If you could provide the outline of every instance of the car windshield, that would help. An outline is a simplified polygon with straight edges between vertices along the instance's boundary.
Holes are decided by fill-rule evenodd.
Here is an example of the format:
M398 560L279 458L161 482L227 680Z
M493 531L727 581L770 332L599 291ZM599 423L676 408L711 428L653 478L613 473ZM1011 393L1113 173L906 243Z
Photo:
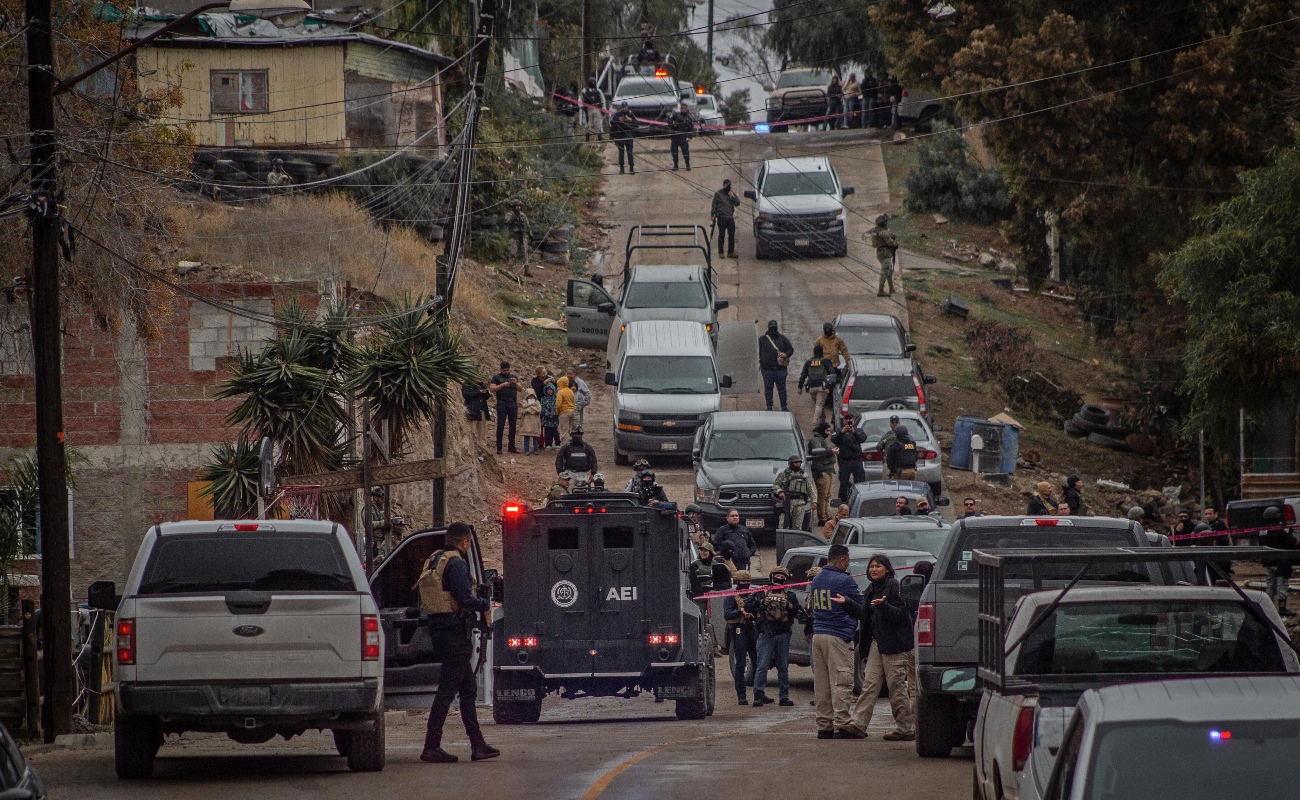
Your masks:
M625 360L619 384L619 391L625 393L712 394L718 391L712 359L705 356L665 356L631 356Z
M160 536L147 563L138 593L142 595L195 593L222 594L244 590L272 592L355 592L353 580L336 538L332 534L218 532L210 534Z
M834 195L836 191L834 179L828 171L811 172L769 173L763 182L762 195L769 197L825 195Z
M1224 720L1202 723L1182 723L1170 720L1104 725L1098 728L1083 797L1092 800L1148 800L1159 797L1186 800L1214 800L1246 794L1252 797L1286 797L1294 793L1294 766L1300 758L1300 720Z
M715 99L711 96L703 95L705 96L697 96L697 103L700 109L705 110L716 110L716 106Z
M801 72L788 72L781 74L778 80L777 88L781 89L799 87L809 87L813 86L824 87L829 85L832 73L819 71Z
M859 533L857 543L867 546L876 546L884 548L917 549L937 556L946 540L951 529L931 527L925 529L869 531ZM894 503L890 500L888 513L892 514Z
M703 457L708 461L766 460L773 461L779 460L783 461L790 455L798 452L798 442L792 430L713 430Z
M862 499L857 509L856 517L874 517L895 516L896 502L897 496L907 496L909 500L909 508L915 513L916 498L909 495L894 495Z
M844 339L850 353L854 355L869 355L887 357L899 357L904 355L903 345L896 330L892 328L838 328L837 333Z
M866 375L854 375L852 393L850 399L854 401L883 401L895 399L906 401L915 401L917 392L911 375L896 376Z
M890 429L888 415L878 417L864 417L859 420L858 428L867 434L867 440L864 445L873 445L881 439ZM910 435L918 444L930 444L932 440L916 417L899 413L900 424L907 428Z
M946 569L945 579L976 581L978 571L972 553L976 550L1076 548L1109 548L1133 546L1132 538L1125 530L1080 529L1076 527L1029 527L1017 526L1012 528L977 530L967 530L954 552L954 556ZM1004 575L1007 579L1030 580L1036 575L1044 581L1069 581L1079 573L1082 565L1039 562L1033 572L1027 562L1004 566ZM1149 572L1139 564L1127 563L1094 565L1084 577L1090 581L1112 581L1149 582Z
M672 82L666 79L660 79L637 77L627 77L617 87L614 97L614 101L631 100L642 98L649 98L659 101L676 101L678 93Z
M1016 675L1124 673L1169 673L1282 672L1286 669L1272 631L1247 612L1242 603L1185 600L1181 601L1080 603L1066 602L1055 609L1034 629L1021 647L1015 665Z
M697 281L634 281L630 284L623 306L630 309L651 308L704 308L708 306L707 297L701 283Z

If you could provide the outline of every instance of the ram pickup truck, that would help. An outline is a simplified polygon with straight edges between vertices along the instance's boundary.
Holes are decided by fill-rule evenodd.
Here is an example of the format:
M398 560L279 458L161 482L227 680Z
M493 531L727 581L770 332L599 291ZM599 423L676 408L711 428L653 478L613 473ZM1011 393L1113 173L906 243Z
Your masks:
M932 578L922 593L916 627L918 689L916 750L922 757L944 757L967 741L981 698L975 682L980 642L978 618L979 587L973 550L1113 547L1153 547L1141 526L1128 520L1092 517L980 517L958 520L938 557ZM1009 609L1022 594L1066 586L1078 571L1071 564L1063 568L1045 564L1012 572L1006 581L1004 599ZM1176 581L1169 563L1109 564L1080 585L1141 583L1170 584ZM919 576L904 577L904 589Z
M1240 674L1296 673L1300 668L1295 652L1258 615L1263 614L1282 630L1282 620L1262 592L1247 592L1248 601L1228 587L1143 585L1042 592L1021 596L1008 624L1005 644L1011 644L1004 667L1012 690L1005 693L995 686L985 687L974 730L976 800L1017 800L1023 770L1034 746L1056 750L1080 696L1087 690L1125 682Z
M155 525L145 534L119 603L115 624L115 767L120 778L149 778L165 734L189 731L220 732L243 744L263 743L278 735L287 739L310 730L332 730L336 747L353 771L381 771L385 757L383 690L384 643L379 612L347 530L332 522L308 520L184 521Z

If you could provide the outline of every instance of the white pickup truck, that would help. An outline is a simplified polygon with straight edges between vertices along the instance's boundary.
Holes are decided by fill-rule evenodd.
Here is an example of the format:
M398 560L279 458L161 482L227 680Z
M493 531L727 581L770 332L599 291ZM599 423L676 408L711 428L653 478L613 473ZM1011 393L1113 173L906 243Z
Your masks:
M1007 628L1006 674L1022 693L985 688L975 723L974 797L978 800L1016 800L1026 760L1036 748L1055 754L1081 695L1088 689L1129 682L1239 674L1294 673L1300 670L1297 654L1256 615L1262 612L1281 629L1282 620L1262 592L1246 592L1256 607L1250 610L1241 596L1229 587L1139 585L1074 588L1052 609L1060 591L1046 591L1021 596Z
M117 609L115 656L116 679L115 766L120 778L149 778L165 733L189 731L223 732L239 743L262 743L279 734L287 739L311 729L332 730L336 748L354 771L381 771L385 757L383 690L384 643L379 613L347 531L334 523L306 520L169 522L152 527L144 537Z

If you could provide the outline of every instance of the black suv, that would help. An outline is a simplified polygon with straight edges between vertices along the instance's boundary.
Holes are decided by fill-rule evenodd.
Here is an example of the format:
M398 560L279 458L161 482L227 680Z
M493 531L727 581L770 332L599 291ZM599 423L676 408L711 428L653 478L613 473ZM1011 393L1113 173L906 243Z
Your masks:
M774 532L777 527L778 510L771 492L774 479L787 468L789 455L805 456L806 440L793 415L788 412L749 411L713 412L697 432L692 454L695 471L695 501L703 510L703 524L711 531L722 525L731 509L740 511L741 523L757 534ZM806 520L803 526L806 530L811 523Z

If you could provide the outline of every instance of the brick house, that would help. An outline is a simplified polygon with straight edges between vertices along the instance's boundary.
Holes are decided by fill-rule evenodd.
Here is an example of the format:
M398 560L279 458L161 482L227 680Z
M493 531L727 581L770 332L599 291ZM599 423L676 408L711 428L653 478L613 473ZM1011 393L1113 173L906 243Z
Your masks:
M193 480L215 444L233 439L236 432L224 423L234 401L213 401L218 384L226 377L225 361L242 349L256 348L273 333L273 326L179 295L172 300L170 316L156 320L163 334L158 342L143 342L129 323L116 333L104 330L91 315L67 308L63 356L65 434L74 455L72 586L75 600L94 579L124 581L146 527L157 522L189 518L197 487ZM26 304L16 302L0 309L0 463L35 446L35 415ZM295 300L310 310L319 304L319 285L314 282L191 282L189 289L231 307L269 315L277 303Z

